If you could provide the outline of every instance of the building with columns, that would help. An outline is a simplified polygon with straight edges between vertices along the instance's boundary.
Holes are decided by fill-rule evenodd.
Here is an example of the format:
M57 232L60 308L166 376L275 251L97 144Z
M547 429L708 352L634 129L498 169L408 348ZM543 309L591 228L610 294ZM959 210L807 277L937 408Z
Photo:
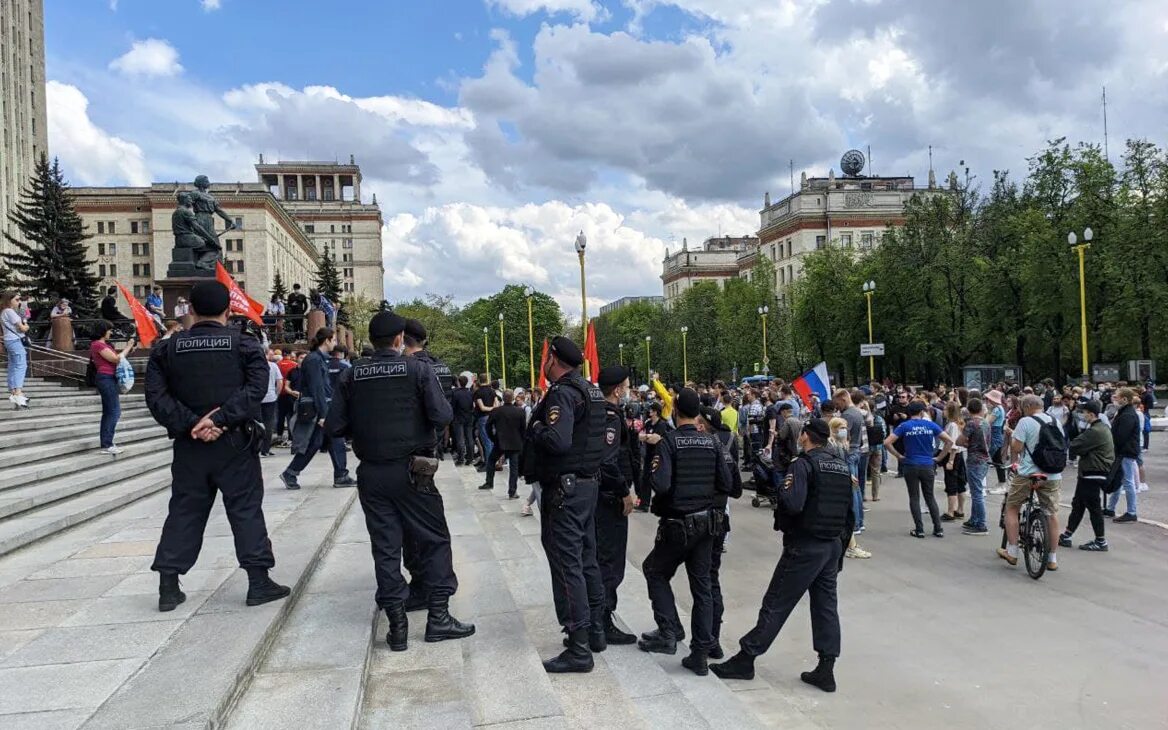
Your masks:
M697 282L711 281L721 284L728 279L739 277L744 270L742 262L757 254L758 240L755 236L745 235L737 237L725 236L707 239L699 249L689 249L687 240L683 238L683 246L679 251L671 255L667 252L663 265L662 279L664 291L664 303L667 308L672 307L675 301Z
M382 257L382 215L375 196L368 204L362 200L360 168L351 156L348 164L312 161L284 161L265 163L261 154L256 169L259 181L280 203L298 223L320 253L330 251L336 261L345 294L365 295L377 303L384 298L384 267Z
M70 190L76 210L81 217L91 238L86 243L103 288L119 281L141 299L153 283L166 277L174 241L170 220L176 205L176 192L194 189L190 184L156 183L148 187L77 187ZM266 302L277 271L287 287L299 282L307 291L316 273L319 256L316 247L289 212L264 186L256 183L212 184L210 191L233 220L235 228L220 234L225 266L244 290L257 300ZM216 217L216 232L224 231L225 223Z
M42 0L1 0L0 5L0 233L6 232L15 236L19 231L9 222L8 213L18 202L22 191L34 170L35 163L42 154L48 154L45 91L44 20ZM11 247L4 236L0 235L0 254L8 253Z

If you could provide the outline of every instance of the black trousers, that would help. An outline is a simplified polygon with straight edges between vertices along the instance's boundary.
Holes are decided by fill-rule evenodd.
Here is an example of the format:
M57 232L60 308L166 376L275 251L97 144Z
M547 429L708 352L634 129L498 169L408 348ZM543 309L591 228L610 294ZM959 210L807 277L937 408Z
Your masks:
M285 430L289 429L289 423L293 415L295 400L292 396L285 394L280 394L277 399L277 409L275 434L281 438L284 436Z
M502 451L496 443L488 457L488 467L486 471L486 483L493 486L495 474L494 464L498 462L500 458L506 458L509 472L508 483L508 494L512 495L517 493L519 473L519 451Z
M1078 474L1070 515L1065 528L1067 534L1073 534L1081 522L1084 512L1088 514L1090 522L1096 538L1102 540L1105 536L1104 519L1102 513L1103 492L1102 487L1107 481L1107 476L1098 476L1094 477Z
M554 603L558 621L568 633L594 625L603 627L604 591L597 560L595 515L598 493L598 481L578 479L572 494L564 496L558 482L541 482L541 539L549 564Z
M643 470L641 482L635 491L641 507L648 509L651 505L652 493L651 482L651 457L648 456L648 450L646 450L646 457L643 461Z
M660 632L678 638L684 635L670 582L679 567L684 564L689 582L693 605L691 616L691 649L707 651L712 647L713 602L710 575L713 544L713 538L709 535L686 538L684 526L663 520L659 523L655 545L645 559L642 566L655 619Z
M265 435L260 448L261 453L270 453L277 420L277 415L278 401L274 401L269 403L261 403L261 408L262 418L265 428Z
M358 494L369 531L377 585L376 602L379 607L388 608L405 602L410 592L401 573L403 541L408 533L415 544L411 564L423 578L431 596L448 597L457 590L457 579L453 569L450 535L445 518L442 498L439 492L423 493L411 483L407 459L383 464L362 463L357 467Z
M474 425L473 421L461 422L456 421L451 424L452 435L455 447L456 459L468 462L472 460L474 455Z
M916 466L905 464L902 469L908 491L909 505L916 531L923 531L922 513L920 506L920 497L923 496L933 524L934 531L941 530L940 511L934 494L936 469L932 466Z
M596 507L595 523L597 559L604 592L604 609L609 613L615 611L617 604L617 592L624 578L627 553L628 517L623 514L623 501L610 494L601 494Z
M841 640L837 604L837 583L838 567L843 549L841 540L820 540L803 536L786 543L762 602L757 623L740 641L742 651L752 656L760 656L769 649L793 609L805 593L809 595L814 650L821 656L839 657Z
M184 574L194 565L200 552L207 521L217 493L221 493L224 507L233 533L236 555L242 569L274 567L274 558L262 510L263 484L259 457L247 444L243 434L229 432L210 444L182 437L173 446L171 499L152 567L154 571Z
M714 642L718 642L720 638L720 631L724 610L724 603L720 583L720 569L722 561L722 553L725 545L726 533L712 539L710 578L712 605L711 635Z

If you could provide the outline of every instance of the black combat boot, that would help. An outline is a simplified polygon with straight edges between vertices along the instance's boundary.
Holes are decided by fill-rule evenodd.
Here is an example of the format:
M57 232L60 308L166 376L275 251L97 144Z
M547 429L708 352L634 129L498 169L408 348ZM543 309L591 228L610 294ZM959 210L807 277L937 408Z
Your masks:
M649 641L657 639L662 633L660 629L655 629L648 632L643 632L641 635L641 639ZM684 641L686 637L686 634L683 628L676 632L669 632L674 636L677 641Z
M165 572L160 572L159 601L158 605L160 612L168 612L173 610L180 604L186 600L186 596L181 590L179 584L179 577L177 573Z
M708 666L708 655L706 651L697 649L692 649L690 654L682 659L682 665L699 676L707 676L709 671Z
M723 679L732 679L751 680L755 677L754 662L754 657L740 651L724 663L708 665L711 672Z
M425 634L425 641L431 643L447 640L464 638L475 634L475 626L471 624L464 624L453 617L449 612L448 608L449 596L430 596L429 609Z
M628 645L636 642L636 637L632 634L622 631L615 623L611 612L607 612L605 620L605 626L606 640L608 644L617 645Z
M246 600L246 606L256 606L284 598L289 595L291 591L289 587L277 584L269 577L267 569L261 568L247 569L249 580L249 587Z
M642 634L642 639L638 642L638 646L642 651L672 655L676 653L676 646L677 640L669 631L659 630Z
M724 658L724 653L722 648L720 645L720 622L714 625L712 632L713 643L708 652L708 658L713 659L720 660Z
M392 651L406 651L408 641L408 619L405 606L401 604L385 609L388 620L389 630L386 636L386 641Z
M547 673L567 673L572 672L585 673L592 671L594 662L589 645L589 633L587 629L582 628L571 632L567 639L567 648L556 657L542 662Z
M607 636L603 626L599 626L595 622L590 625L588 632L589 648L594 653L599 653L605 651L607 647ZM571 644L570 636L565 636L563 640L563 646L569 648Z
M404 605L405 611L410 612L416 611L428 608L429 604L427 591L419 585L410 584L409 589L409 595L406 600Z
M833 669L834 669L835 657L820 655L817 667L812 672L804 672L800 675L803 682L810 684L819 688L825 692L831 693L836 691L836 684Z

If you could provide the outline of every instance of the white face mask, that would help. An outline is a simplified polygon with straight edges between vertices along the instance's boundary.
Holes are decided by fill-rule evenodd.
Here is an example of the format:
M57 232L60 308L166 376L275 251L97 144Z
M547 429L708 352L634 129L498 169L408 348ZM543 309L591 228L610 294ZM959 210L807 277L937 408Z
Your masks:
M836 433L836 439L843 441L848 439L848 433L847 429L839 429Z

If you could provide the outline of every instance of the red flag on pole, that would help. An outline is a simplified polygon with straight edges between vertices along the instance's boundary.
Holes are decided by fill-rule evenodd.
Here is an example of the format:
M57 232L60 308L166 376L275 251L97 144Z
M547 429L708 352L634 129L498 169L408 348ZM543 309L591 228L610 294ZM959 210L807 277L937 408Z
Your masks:
M216 279L229 289L230 313L246 316L260 326L264 324L261 316L264 310L263 305L251 298L242 290L223 266L221 262L216 262Z
M597 385L600 367L594 324L590 321L588 325L584 353L584 357L589 366L588 369L588 379L593 383Z
M545 373L545 369L547 361L549 344L547 339L545 338L543 342L540 367L539 372L539 388L546 393L548 385L547 379Z
M118 282L117 286L129 304L131 312L137 328L139 342L148 348L159 335L157 325L154 319L142 303L137 300L128 289Z

